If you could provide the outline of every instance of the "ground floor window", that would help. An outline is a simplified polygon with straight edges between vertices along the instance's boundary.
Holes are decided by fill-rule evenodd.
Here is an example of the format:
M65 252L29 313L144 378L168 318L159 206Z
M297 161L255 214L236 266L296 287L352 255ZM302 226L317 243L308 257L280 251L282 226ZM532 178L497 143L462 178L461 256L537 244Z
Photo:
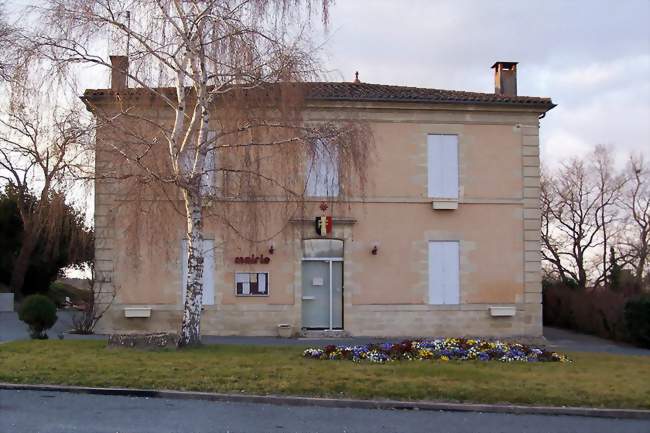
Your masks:
M237 272L235 276L236 296L268 296L268 273L243 273Z
M430 241L429 244L428 264L429 268L429 304L459 304L459 263L460 259L459 254L459 241Z

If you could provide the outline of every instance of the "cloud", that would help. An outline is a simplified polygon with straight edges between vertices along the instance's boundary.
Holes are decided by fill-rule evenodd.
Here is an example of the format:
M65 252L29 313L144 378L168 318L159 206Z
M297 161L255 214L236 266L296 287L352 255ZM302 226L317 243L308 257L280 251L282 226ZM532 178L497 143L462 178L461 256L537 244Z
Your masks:
M542 156L547 163L553 164L573 155L579 155L589 151L596 144L611 145L621 161L627 153L638 151L648 151L650 147L650 79L650 55L643 54L606 62L595 62L558 70L544 67L538 71L543 88L551 91L558 106L542 123Z
M620 155L633 150L649 152L650 147L650 32L647 23L650 19L650 3L646 0L614 2L604 0L587 2L563 1L526 2L516 1L412 1L406 2L358 0L337 3L332 13L332 31L329 35L328 65L340 73L330 74L330 78L350 80L359 69L361 81L488 92L493 91L493 75L489 68L496 59L520 61L518 82L520 95L551 96L558 105L542 122L542 157L551 164L571 155L583 153L596 144L609 142Z

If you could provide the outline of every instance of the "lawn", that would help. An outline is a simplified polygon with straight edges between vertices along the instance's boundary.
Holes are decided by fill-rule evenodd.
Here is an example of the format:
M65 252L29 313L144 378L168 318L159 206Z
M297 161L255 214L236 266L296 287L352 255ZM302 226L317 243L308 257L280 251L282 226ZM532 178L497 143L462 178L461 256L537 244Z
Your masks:
M650 358L643 356L630 356L596 353L568 353L573 363L511 363L471 361L405 361L386 364L354 363L347 361L323 361L303 359L301 355L303 348L279 346L270 347L222 345L183 350L138 351L129 349L106 349L103 341L19 341L0 345L0 382L207 391L213 392L413 400L438 400L495 403L531 404L650 409Z

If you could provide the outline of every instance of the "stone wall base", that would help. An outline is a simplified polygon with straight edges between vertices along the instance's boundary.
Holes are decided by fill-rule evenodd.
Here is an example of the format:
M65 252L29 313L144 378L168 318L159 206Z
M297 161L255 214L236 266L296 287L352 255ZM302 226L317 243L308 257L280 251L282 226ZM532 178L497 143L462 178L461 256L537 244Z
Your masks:
M345 331L351 336L388 337L422 337L465 336L500 337L542 337L542 310L540 304L516 304L516 314L512 317L490 317L489 306L473 306L467 310L465 306L454 309L433 309L427 306L346 306L344 317ZM296 332L301 329L299 310L292 305L281 306L258 306L254 309L236 306L205 309L202 316L201 331L203 335L238 336L278 336L278 324L291 324ZM158 308L152 306L151 318L124 318L124 306L113 305L99 323L96 332L101 333L132 333L177 332L180 323L181 309Z
M425 337L458 337L462 336L485 337L542 337L542 315L541 306L531 305L519 305L514 317L491 317L488 308L468 310L426 310L396 311L386 310L378 311L370 309L358 310L346 316L345 329L352 335L379 337L397 337L402 336Z

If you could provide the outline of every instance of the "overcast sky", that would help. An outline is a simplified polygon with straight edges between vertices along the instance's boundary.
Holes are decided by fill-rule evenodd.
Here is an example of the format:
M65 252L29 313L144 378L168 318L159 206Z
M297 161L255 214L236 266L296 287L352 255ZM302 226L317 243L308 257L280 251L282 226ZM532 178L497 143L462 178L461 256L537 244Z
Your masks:
M554 163L570 156L582 154L597 144L610 144L620 157L630 151L642 151L650 158L650 0L570 1L548 0L505 1L453 0L338 0L332 11L326 62L328 67L335 70L330 77L335 80L352 80L357 69L363 82L486 92L495 90L491 66L495 60L518 61L518 94L551 97L557 105L541 122L542 157L545 162Z
M518 91L520 95L552 97L557 106L541 122L542 157L544 162L554 164L570 156L583 154L598 144L610 145L615 149L621 163L630 151L643 152L650 158L650 0L337 0L331 11L331 24L325 42L325 65L330 70L329 79L351 81L357 69L363 82L486 92L494 91L493 71L489 67L497 60L518 61ZM108 73L86 74L87 87L107 86ZM31 0L13 0L8 2L10 12L35 1Z

